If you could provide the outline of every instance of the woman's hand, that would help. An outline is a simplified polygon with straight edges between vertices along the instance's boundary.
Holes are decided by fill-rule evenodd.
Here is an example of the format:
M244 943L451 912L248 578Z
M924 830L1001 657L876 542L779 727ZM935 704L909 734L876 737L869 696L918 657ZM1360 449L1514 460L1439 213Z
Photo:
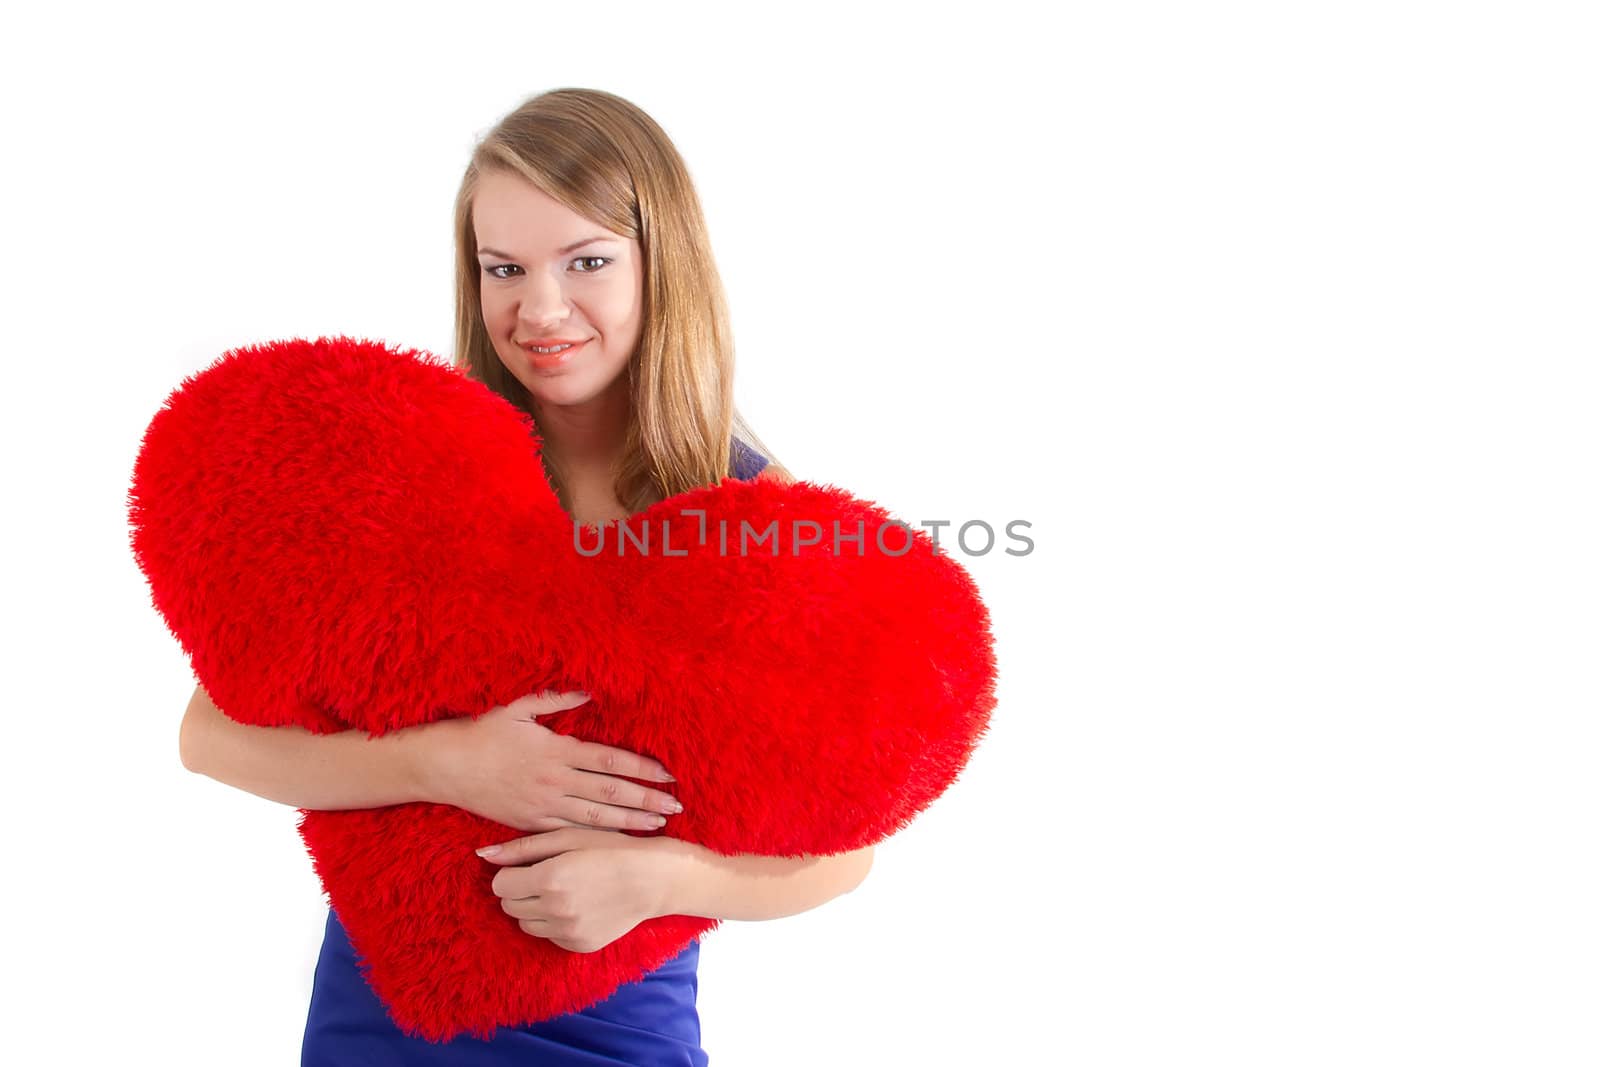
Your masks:
M595 952L626 934L642 921L664 914L671 874L669 852L660 847L666 838L638 838L616 832L579 828L566 828L503 842L494 851L480 850L485 859L504 868L494 876L492 887L506 913L519 920L518 925L526 933L549 940L570 952Z
M424 728L436 731L430 751L430 797L522 831L538 832L569 828L654 830L665 824L665 816L681 811L672 795L615 776L671 781L666 769L654 760L629 751L558 734L535 721L538 716L580 706L590 698L582 692L531 694L497 707L475 719L446 719Z

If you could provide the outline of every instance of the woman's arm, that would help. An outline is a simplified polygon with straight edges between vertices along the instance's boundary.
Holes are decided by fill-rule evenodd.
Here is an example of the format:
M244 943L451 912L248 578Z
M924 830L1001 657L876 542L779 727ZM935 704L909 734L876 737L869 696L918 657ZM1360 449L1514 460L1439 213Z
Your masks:
M435 723L412 727L374 738L359 729L321 735L296 725L267 727L238 723L220 711L203 688L197 685L180 728L180 758L184 768L271 800L298 808L332 810L369 808L434 799L433 767L428 751Z
M660 762L629 750L559 735L538 722L539 717L576 707L589 701L588 693L545 691L525 695L475 717L449 717L405 727L374 737L359 729L320 734L298 726L263 727L238 723L219 710L202 687L196 689L180 731L180 758L186 768L263 797L300 808L327 810L375 808L413 802L450 805L522 831L541 832L560 827L655 830L680 809L671 793L638 784L673 780Z
M671 866L659 914L759 921L785 917L815 908L860 886L873 863L875 845L833 856L774 857L751 854L728 856L680 839L664 837L656 838Z

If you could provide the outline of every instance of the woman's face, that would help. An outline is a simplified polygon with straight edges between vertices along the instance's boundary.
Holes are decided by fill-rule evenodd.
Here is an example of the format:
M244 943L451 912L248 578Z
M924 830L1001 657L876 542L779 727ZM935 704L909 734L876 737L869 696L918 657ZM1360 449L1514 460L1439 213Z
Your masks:
M471 209L480 269L482 317L499 360L541 407L584 405L612 389L627 389L625 368L639 341L642 320L643 267L638 240L607 231L553 199L519 176L492 171L481 176ZM576 342L563 354L545 355L532 351L533 346L547 347L559 342Z

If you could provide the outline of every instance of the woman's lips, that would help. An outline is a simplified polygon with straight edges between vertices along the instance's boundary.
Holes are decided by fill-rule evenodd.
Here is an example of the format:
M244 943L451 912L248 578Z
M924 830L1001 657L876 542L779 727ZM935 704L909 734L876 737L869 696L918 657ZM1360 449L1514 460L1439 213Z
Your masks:
M585 341L577 343L559 352L551 353L541 353L527 347L523 348L530 362L536 369L545 370L556 369L568 363L589 342Z

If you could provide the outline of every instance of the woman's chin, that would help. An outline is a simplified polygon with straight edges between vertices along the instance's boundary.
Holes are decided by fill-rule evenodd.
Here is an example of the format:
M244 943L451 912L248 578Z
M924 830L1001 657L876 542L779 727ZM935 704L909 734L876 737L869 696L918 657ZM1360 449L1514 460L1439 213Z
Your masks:
M528 392L535 403L547 407L573 407L585 405L597 398L603 390L596 389L592 383L573 379L568 380L550 380L536 381L528 386Z

